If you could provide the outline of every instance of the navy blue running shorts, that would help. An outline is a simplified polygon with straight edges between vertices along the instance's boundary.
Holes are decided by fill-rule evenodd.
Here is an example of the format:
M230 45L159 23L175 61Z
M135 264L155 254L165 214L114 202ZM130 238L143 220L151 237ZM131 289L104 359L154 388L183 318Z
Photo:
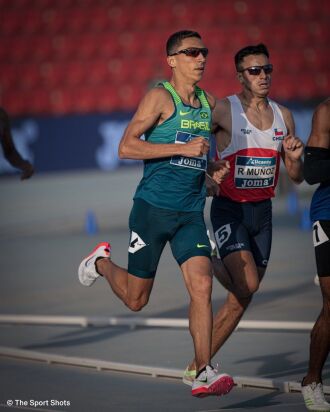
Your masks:
M158 208L139 198L136 198L129 219L129 227L131 232L128 252L128 272L138 277L145 278L152 278L155 276L161 254L167 242L169 242L171 247L172 253L177 262L180 266L188 259L195 256L205 256L210 258L211 248L206 229L203 212L180 212L166 209Z
M330 276L330 222L329 220L317 220L313 225L313 241L317 268L317 272L319 277L325 277Z
M257 202L236 202L222 196L213 198L211 209L211 221L218 250L221 258L223 259L228 255L233 252L241 250L247 250L251 252L255 260L257 267L267 267L271 249L272 237L272 204L270 199Z

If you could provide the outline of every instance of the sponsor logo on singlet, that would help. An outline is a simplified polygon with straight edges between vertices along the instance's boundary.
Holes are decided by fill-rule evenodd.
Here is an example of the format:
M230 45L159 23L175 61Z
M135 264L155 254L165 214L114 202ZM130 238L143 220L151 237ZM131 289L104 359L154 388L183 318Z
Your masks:
M276 157L266 157L244 156L237 156L236 160L235 169L235 184L236 188L242 189L257 188L264 188L274 186L274 182L276 169Z
M198 170L205 171L207 166L207 157L208 156L204 155L200 157L172 156L170 164L177 166L196 169ZM186 144L191 140L195 138L200 136L190 133L185 132L177 131L175 142L177 144Z
M184 116L189 114L192 112L190 110L185 112L185 111L180 110L180 116Z
M252 133L252 130L250 129L242 128L241 131L243 134L248 135Z

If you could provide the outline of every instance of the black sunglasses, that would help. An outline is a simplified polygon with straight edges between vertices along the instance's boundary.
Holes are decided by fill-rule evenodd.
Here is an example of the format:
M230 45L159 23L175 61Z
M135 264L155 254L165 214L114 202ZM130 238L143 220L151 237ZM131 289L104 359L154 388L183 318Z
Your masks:
M256 76L260 74L262 70L263 70L266 75L269 74L271 74L273 71L273 65L271 64L266 64L268 65L260 66L253 66L243 69L239 71L240 73L245 71L246 69L250 75Z
M187 56L196 58L201 53L205 59L207 57L209 50L206 48L198 48L192 47L190 48L184 49L174 53L170 54L169 56L179 55L180 54L184 54Z

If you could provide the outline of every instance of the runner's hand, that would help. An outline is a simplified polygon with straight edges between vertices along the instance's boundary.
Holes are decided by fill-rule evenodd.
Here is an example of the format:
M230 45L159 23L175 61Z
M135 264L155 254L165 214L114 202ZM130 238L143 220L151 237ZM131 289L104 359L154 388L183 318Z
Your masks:
M286 154L289 158L293 160L297 160L302 156L304 148L304 144L303 143L299 138L289 135L288 135L284 138L283 143L283 148Z
M208 140L202 137L198 137L191 140L187 143L183 145L182 146L181 154L185 156L192 157L199 157L204 155L208 153L210 146Z
M211 163L210 164L210 168L208 171L212 178L219 184L225 180L228 175L230 171L230 162L226 160L218 160Z

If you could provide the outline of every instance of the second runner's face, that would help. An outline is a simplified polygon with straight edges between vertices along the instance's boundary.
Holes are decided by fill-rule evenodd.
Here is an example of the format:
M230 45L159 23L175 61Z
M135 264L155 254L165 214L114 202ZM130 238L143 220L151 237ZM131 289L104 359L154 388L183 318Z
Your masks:
M252 55L246 56L240 66L241 70L243 70L239 75L240 81L243 87L247 89L255 95L263 97L267 96L269 92L271 84L271 73L266 74L264 70L261 70L260 74L256 75L250 74L248 70L243 69L259 66L264 66L269 64L269 60L266 55L260 54L262 55Z
M203 75L206 63L206 59L201 52L197 57L189 56L183 53L173 56L169 56L168 59L170 66L175 69L176 73L181 75L195 83L201 80ZM201 49L206 47L200 38L191 37L183 40L180 45L176 48L175 52L191 48L197 48Z

